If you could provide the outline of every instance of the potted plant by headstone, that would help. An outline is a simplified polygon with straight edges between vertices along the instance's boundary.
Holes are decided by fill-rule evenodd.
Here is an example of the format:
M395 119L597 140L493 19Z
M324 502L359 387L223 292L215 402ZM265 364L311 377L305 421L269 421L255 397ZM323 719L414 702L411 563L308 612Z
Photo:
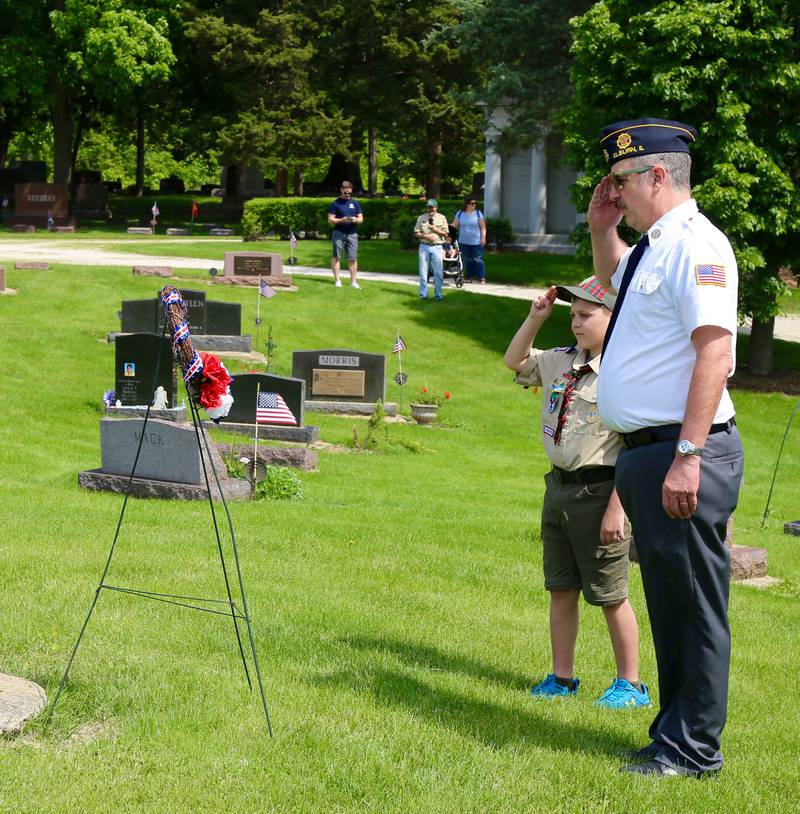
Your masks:
M443 402L452 398L450 391L444 391L440 394L424 385L415 396L410 405L412 416L415 421L420 424L431 424L437 417L439 409Z

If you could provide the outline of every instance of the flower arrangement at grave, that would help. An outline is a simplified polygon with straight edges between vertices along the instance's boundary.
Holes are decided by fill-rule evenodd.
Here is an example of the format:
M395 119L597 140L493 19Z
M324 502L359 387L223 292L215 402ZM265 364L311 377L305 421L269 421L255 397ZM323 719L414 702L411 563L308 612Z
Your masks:
M110 407L115 405L117 397L116 396L116 392L112 389L104 392L102 399L102 401L105 407Z
M160 299L165 311L166 324L172 338L173 352L181 366L188 396L196 404L202 407L213 421L217 422L228 414L233 404L233 399L229 387L232 378L225 367L217 357L208 353L198 353L192 345L189 327L186 321L187 309L180 291L173 286L169 285L164 287L160 293Z
M440 393L426 386L422 386L417 394L413 397L413 403L429 405L440 407L444 401L448 401L452 399L452 393L446 390Z

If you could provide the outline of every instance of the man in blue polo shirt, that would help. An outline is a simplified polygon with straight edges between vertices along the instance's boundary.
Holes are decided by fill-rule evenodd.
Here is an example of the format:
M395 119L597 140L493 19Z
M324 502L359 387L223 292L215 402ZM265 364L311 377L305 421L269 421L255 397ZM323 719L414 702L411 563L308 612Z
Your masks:
M332 236L332 270L334 275L336 287L341 287L340 272L340 258L346 251L352 288L360 289L357 279L357 256L358 244L357 225L363 222L363 213L359 202L352 199L353 187L350 181L344 180L341 185L340 195L331 205L328 211L328 223L333 227Z

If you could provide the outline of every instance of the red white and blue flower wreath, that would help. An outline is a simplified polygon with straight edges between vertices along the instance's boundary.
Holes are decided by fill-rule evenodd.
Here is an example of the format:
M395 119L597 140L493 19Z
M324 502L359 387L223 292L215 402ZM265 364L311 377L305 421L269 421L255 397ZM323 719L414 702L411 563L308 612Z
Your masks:
M169 285L164 287L160 293L160 299L165 311L166 326L171 333L173 352L183 371L183 379L190 399L196 404L204 408L209 417L216 422L228 415L234 401L229 388L232 378L225 367L215 355L207 353L199 353L193 348L188 324L186 321L187 309L180 291L173 286Z

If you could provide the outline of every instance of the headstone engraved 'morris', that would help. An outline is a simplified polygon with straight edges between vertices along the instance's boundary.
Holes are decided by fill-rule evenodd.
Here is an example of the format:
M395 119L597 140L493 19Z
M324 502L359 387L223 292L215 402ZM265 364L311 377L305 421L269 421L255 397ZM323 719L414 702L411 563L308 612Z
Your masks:
M137 333L117 337L115 351L115 384L116 396L123 406L147 405L152 403L156 389L160 386L165 389L168 405L174 405L176 390L176 379L173 364L173 354L170 341L167 337L162 343L161 336L145 333ZM158 378L156 379L156 368L158 368Z
M346 349L324 349L293 352L292 375L305 381L308 401L333 401L373 403L385 399L385 373L386 355Z

